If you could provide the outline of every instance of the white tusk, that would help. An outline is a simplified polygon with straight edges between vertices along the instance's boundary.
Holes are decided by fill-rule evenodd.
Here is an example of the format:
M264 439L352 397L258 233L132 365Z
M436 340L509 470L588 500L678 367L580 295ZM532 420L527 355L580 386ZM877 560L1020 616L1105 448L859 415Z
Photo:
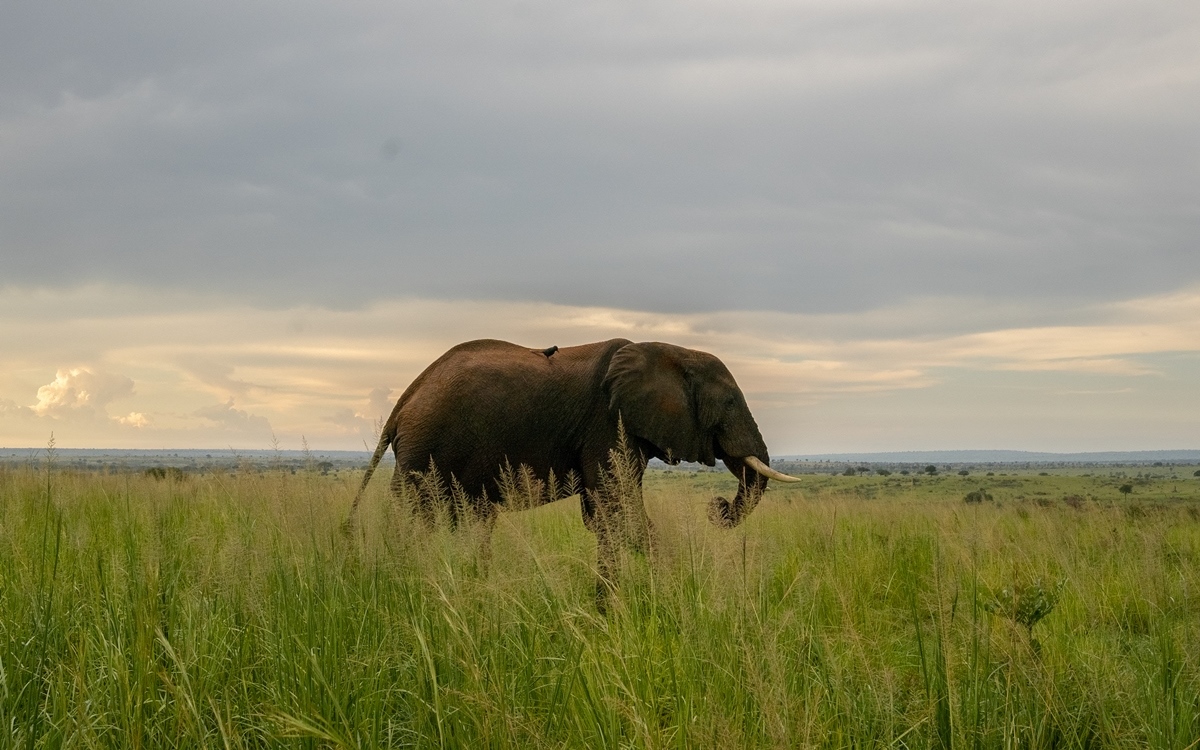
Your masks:
M756 457L752 455L742 458L743 461L761 475L774 480L784 482L799 482L803 480L799 478L784 474L769 467Z

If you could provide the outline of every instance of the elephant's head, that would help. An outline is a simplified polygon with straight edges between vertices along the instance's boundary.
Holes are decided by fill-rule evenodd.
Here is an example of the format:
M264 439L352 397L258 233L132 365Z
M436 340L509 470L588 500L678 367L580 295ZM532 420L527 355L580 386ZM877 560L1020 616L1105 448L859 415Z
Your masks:
M768 479L799 481L769 468L769 453L740 388L725 365L711 354L662 343L631 343L618 350L612 358L605 379L611 411L619 412L628 433L646 444L651 455L673 464L681 461L700 462L712 467L719 458L740 481L736 499L714 498L709 507L709 518L718 525L730 527L739 524L757 503Z

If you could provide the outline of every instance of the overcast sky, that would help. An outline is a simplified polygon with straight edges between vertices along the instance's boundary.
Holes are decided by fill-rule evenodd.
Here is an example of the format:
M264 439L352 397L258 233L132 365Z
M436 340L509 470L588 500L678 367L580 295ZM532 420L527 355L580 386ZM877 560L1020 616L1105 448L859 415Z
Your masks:
M42 445L53 430L60 446L269 447L273 432L283 447L361 447L376 420L429 361L459 340L496 336L532 346L569 345L614 336L672 341L718 353L740 380L774 453L971 448L1066 450L1200 448L1200 4L1184 2L657 2L214 2L20 3L5 8L0 42L0 447Z

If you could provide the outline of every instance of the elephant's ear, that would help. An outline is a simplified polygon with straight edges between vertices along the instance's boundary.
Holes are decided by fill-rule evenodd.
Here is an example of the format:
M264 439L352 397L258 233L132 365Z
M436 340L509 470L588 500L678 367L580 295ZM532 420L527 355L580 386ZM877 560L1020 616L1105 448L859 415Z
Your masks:
M620 414L627 433L648 440L674 460L707 461L712 449L704 450L700 427L697 421L685 363L679 354L680 349L670 345L650 342L627 344L613 355L604 381L610 395L610 409Z

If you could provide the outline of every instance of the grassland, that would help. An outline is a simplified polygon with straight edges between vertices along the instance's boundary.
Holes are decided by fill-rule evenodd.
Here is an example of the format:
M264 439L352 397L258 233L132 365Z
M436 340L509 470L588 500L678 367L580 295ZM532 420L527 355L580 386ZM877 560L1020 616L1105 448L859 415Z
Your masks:
M338 533L358 475L246 471L180 476L86 474L32 466L0 468L0 747L244 747L1075 747L1194 748L1200 740L1200 479L1179 468L1175 479L1104 470L924 476L808 476L802 485L773 488L744 526L723 532L704 521L704 504L713 493L732 493L732 479L717 473L656 472L648 475L645 495L658 535L652 557L628 556L608 615L598 615L593 602L594 545L572 500L500 518L488 556L476 530L429 532L385 499L383 480L374 485L360 533L348 541ZM964 494L983 487L993 500L966 505Z

